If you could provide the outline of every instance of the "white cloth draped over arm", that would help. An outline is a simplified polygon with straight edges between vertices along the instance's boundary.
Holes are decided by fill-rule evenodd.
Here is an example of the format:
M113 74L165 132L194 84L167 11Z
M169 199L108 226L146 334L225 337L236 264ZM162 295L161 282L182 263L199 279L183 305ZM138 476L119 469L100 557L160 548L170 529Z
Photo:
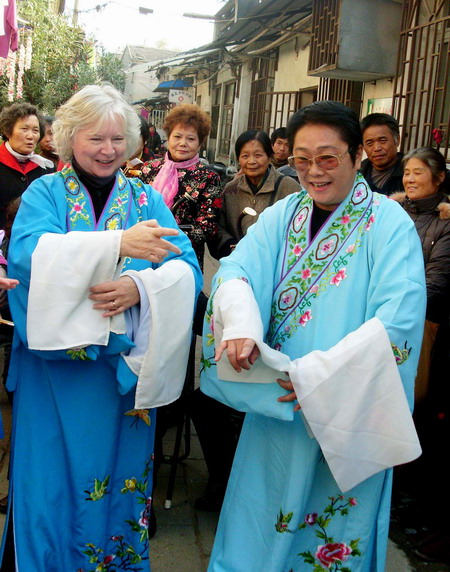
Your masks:
M148 269L139 272L131 270L124 273L137 282L140 290L145 289L146 296L141 298L140 314L144 319L144 323L139 325L139 331L132 336L138 347L132 349L129 356L123 356L130 369L139 377L136 389L135 408L140 409L163 406L176 400L181 393L185 378L192 333L192 322L195 299L195 281L191 267L182 260L173 260L164 264L156 270ZM148 324L146 316L151 316L151 328Z
M232 279L220 285L215 293L213 301L214 331L216 349L222 341L241 338L249 338L255 340L259 346L263 344L268 350L274 352L278 358L281 354L262 343L263 335L263 327L258 306L250 285L241 279ZM255 363L249 370L243 370L238 374L230 364L226 352L224 352L221 359L217 364L217 370L219 379L230 381L256 383L272 383L280 375L280 371L275 370L259 359ZM286 357L286 366L290 365L290 360Z
M289 371L303 414L320 445L331 471L341 490L345 492L379 471L414 460L422 453L387 332L378 318L373 318L351 333L328 351L315 351L293 362Z
M33 350L60 350L84 347L91 345L108 345L110 331L116 333L125 333L125 323L123 314L109 318L102 317L102 312L93 309L93 302L88 297L91 286L117 278L123 265L119 262L122 231L110 231L88 232L73 231L66 234L56 234L48 233L41 236L33 253L28 301L27 322L27 336L29 348Z
M88 298L90 286L119 278L122 264L118 264L120 247L121 231L100 232L71 232L64 235L46 234L41 237L33 254L27 320L27 335L30 349L41 350L60 350L108 344L110 333L126 333L125 313L110 318L103 318L102 312L93 308L93 301ZM181 260L171 260L155 270L149 268L140 272L131 270L122 274L131 276L138 285L142 298L140 307L130 308L128 323L133 325L133 331L129 333L137 347L132 349L128 356L123 356L128 366L138 377L136 392L136 409L165 405L177 399L183 386L189 352L195 296L195 283L193 273L189 265Z
M222 333L237 332L239 337L253 337L262 354L249 371L236 372L227 362L226 356L218 370L219 379L230 381L269 383L288 372L294 386L308 430L317 439L334 478L343 493L379 471L414 460L422 453L387 332L379 318L372 318L327 351L314 351L301 358L291 361L288 356L271 348L263 342L258 325L259 313L255 300L249 301L250 286L239 280L232 280L221 285L217 291L214 306L216 347L222 339ZM257 316L252 318L248 314L256 310Z

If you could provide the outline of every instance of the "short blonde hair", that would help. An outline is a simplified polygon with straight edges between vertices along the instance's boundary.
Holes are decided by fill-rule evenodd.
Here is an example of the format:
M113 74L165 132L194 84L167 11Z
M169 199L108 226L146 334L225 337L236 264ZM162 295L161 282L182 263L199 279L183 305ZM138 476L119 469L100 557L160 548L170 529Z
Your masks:
M100 127L109 120L122 119L127 143L126 157L130 157L138 147L140 135L140 123L139 118L134 109L130 106L121 93L109 84L103 85L90 85L86 86L76 93L56 111L56 118L52 127L56 151L63 162L71 162L73 157L73 151L72 147L75 137L79 130L88 128L90 126Z

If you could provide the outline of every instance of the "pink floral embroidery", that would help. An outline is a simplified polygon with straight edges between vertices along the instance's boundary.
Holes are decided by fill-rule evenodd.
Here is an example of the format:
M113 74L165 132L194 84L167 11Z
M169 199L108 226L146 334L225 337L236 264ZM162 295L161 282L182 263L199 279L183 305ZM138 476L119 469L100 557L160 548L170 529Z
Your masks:
M298 256L302 253L303 249L299 244L296 244L292 250L292 253L297 256Z
M314 525L317 519L318 515L317 513L310 513L305 516L304 520L307 525L312 526Z
M117 201L118 206L122 206L123 202L121 198L119 197L118 196Z
M346 250L347 253L354 253L356 249L356 245L354 244L350 245L349 245Z
M299 215L296 220L297 224L301 224L302 222L305 218L305 214L303 213Z
M292 295L288 294L282 297L282 303L289 306L292 302Z
M311 272L310 268L306 268L308 269L304 269L301 273L302 279L305 280L311 277Z
M352 548L344 543L331 543L324 545L319 545L316 552L315 557L325 566L329 568L338 561L343 562L347 561L352 552Z
M211 315L210 322L210 324L209 324L211 332L214 334L214 330L215 324L214 319L214 315Z
M145 502L145 508L141 511L140 516L138 523L142 528L148 528L149 522L152 499L151 497L148 497Z
M330 282L330 284L335 285L338 287L340 285L341 281L345 279L347 277L346 274L346 268L339 270L333 277Z
M144 528L148 528L149 521L148 516L148 512L145 508L140 514L140 518L138 522L139 525Z
M349 215L344 215L341 219L341 223L343 224L347 224L350 223L351 220Z
M81 212L83 209L83 205L81 205L77 202L78 203L74 203L73 208L72 210L76 212L77 213Z
M355 198L358 199L363 195L363 190L361 189L359 189L355 191Z
M334 247L335 244L333 240L329 240L322 245L321 253L322 255L326 254L331 251Z
M357 503L357 499L353 497L351 497L350 499L349 497L349 502L351 506L355 506L359 503Z
M305 327L307 322L312 319L312 315L310 310L308 310L300 317L299 322L299 324L303 327Z
M314 294L317 293L319 288L318 285L313 285L310 289L310 293Z
M148 199L147 195L143 190L140 195L138 199L138 203L140 207L141 207L148 204Z
M372 225L375 221L375 217L373 213L369 218L368 221L368 222L365 228L366 231L369 231Z

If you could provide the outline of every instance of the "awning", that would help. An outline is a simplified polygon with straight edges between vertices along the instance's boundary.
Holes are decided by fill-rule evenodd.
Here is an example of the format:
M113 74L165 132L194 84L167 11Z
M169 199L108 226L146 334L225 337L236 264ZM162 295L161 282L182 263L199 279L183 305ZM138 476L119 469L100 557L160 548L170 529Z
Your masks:
M162 82L152 91L157 92L168 92L172 89L182 89L189 88L193 87L189 81L182 79L177 78L173 80Z

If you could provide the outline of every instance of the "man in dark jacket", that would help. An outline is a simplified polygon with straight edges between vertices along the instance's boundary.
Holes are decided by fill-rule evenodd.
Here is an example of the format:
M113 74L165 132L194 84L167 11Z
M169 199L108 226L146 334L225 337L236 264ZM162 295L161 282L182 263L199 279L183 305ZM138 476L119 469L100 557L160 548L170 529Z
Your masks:
M398 121L390 115L382 113L373 113L366 116L361 122L361 128L363 136L363 146L368 158L362 162L360 171L370 186L372 190L387 195L403 190L402 177L403 177L402 154L397 152L400 140Z

